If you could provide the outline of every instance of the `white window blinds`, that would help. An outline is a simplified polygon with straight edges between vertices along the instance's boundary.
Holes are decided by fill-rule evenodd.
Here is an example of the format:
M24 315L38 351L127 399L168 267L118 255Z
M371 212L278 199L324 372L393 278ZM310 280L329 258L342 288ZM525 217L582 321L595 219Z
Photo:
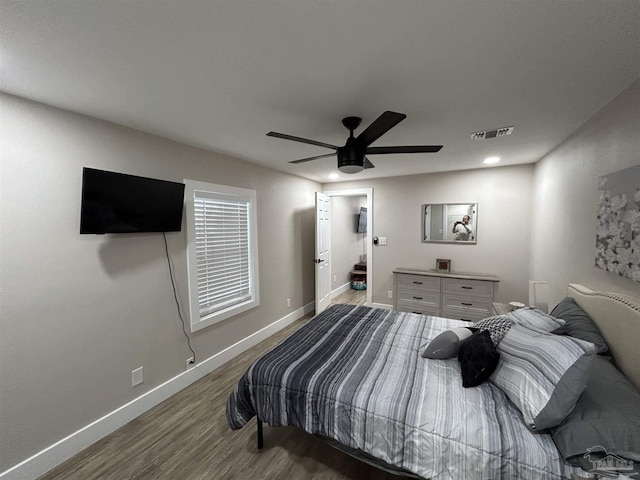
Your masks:
M250 240L250 199L200 192L194 194L194 208L199 312L201 317L251 299Z
M255 307L259 306L259 286L256 199L256 192L252 190L189 180L185 180L185 190L187 217L187 251L189 286L189 313L192 333Z

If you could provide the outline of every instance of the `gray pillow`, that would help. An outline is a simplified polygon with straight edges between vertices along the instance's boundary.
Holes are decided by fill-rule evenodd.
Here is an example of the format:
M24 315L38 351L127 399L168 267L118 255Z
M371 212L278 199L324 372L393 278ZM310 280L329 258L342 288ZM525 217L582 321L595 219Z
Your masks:
M570 337L562 336L530 329L522 325L516 324L511 328L497 348L501 358L497 367L489 380L503 390L508 397L521 412L525 423L533 431L540 431L560 424L572 410L585 387L587 369L595 354L595 346L591 343Z
M597 353L601 355L609 353L609 349L598 327L588 314L570 297L566 297L552 310L551 315L557 318L562 319L566 322L564 326L553 331L553 333L567 335L591 342L597 347Z
M575 408L560 425L554 428L550 432L557 447L563 457L573 465L580 466L582 457L595 446L601 446L609 453L640 462L640 393L606 357L596 357L588 370L586 387Z
M552 332L564 326L565 321L552 316L538 309L531 307L526 307L511 311L506 316L516 324L545 332Z
M460 347L461 342L471 336L477 330L475 329L467 327L459 327L441 333L430 342L422 354L422 357L433 359L445 359L457 357Z

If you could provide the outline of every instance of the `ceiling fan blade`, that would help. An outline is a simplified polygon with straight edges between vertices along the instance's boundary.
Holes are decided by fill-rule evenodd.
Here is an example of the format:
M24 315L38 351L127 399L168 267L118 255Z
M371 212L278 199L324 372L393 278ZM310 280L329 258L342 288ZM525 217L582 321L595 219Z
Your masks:
M353 143L360 147L367 147L384 134L400 122L406 118L405 114L398 113L390 111L386 111L382 114L363 131L358 136Z
M392 154L415 153L435 153L439 151L444 146L440 145L424 145L420 146L400 146L378 147L370 147L366 149L366 154L370 155L383 154Z
M367 157L364 157L364 169L373 168L374 168L374 166Z
M294 164L306 162L314 160L331 156L335 156L335 153L330 153L328 154L327 154L316 156L301 159L288 162Z
M319 146L336 150L339 148L333 145L317 141L280 133L276 132L270 132L265 135L269 136L308 144Z

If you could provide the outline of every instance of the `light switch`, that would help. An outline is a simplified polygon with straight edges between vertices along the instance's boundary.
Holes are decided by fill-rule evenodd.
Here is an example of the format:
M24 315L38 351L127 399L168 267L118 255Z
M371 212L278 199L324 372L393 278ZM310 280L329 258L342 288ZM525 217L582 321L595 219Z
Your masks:
M379 245L383 246L386 245L387 245L387 237L378 237L379 239Z

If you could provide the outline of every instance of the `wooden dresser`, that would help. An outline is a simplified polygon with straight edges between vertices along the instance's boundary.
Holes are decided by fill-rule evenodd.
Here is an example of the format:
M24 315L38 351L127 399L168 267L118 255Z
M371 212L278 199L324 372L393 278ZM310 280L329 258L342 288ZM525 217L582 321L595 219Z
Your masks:
M472 273L447 273L429 270L420 270L404 268L398 268L393 271L394 275L394 309L397 310L471 321L477 321L492 315L492 306L497 290L498 278L492 275Z

